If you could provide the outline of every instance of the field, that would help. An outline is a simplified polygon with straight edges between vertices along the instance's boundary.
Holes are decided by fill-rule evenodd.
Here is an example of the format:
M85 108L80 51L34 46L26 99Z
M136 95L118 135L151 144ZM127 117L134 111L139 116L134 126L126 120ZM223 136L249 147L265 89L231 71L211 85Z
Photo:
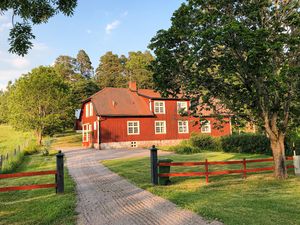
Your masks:
M0 125L0 154L4 154L13 152L15 148L19 145L21 146L25 144L27 140L32 139L34 139L34 135L33 137L32 133L28 132L25 133L14 130L11 126L7 125Z
M65 194L61 195L55 194L54 188L48 189L40 189L27 191L5 192L0 193L0 225L20 225L18 224L27 225L44 225L48 224L55 225L67 225L75 224L75 204L76 202L74 189L75 185L68 174L66 169L65 172ZM41 156L39 153L34 155L26 156L25 157L23 162L16 172L35 171L51 170L55 169L55 155L53 154L49 156ZM41 176L20 178L6 179L0 180L0 187L11 186L15 186L31 184L54 183L54 175L48 175L46 176Z
M249 175L247 179L242 179L240 175L234 175L210 177L210 184L205 184L205 178L171 178L172 184L168 186L159 186L153 187L150 183L150 171L149 158L133 158L124 160L108 160L103 162L108 168L122 176L138 186L164 198L168 199L183 208L191 210L210 220L217 219L229 225L240 225L244 224L251 225L272 225L277 224L294 225L299 224L300 218L300 183L300 178L290 174L290 177L284 181L278 181L273 178L271 173L257 174ZM210 152L191 155L173 155L167 157L177 161L202 161L206 158L212 161L232 160L246 158L265 158L270 156L239 154L233 154L217 152ZM178 167L170 171L204 171L203 166L201 167L188 168ZM225 166L217 166L211 167L212 170L221 169L236 169L238 165L227 165ZM269 166L271 163L259 163L260 166ZM259 166L253 163L252 167Z
M52 146L53 149L57 149L75 147L81 147L82 145L82 134L80 133L76 133L73 131L67 131L63 133L56 135L50 139L53 141Z

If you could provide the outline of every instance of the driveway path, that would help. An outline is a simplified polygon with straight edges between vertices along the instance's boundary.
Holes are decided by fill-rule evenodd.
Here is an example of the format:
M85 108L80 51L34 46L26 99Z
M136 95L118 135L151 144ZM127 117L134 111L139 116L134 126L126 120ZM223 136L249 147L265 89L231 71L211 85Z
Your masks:
M67 166L71 175L74 179L77 185L78 200L76 209L79 214L78 221L78 225L145 225L180 225L209 224L199 216L189 211L180 209L174 204L169 201L154 195L149 192L135 186L103 166L99 161L105 159L124 158L128 157L149 156L149 150L103 150L99 151L93 150L76 150L65 152L67 159ZM210 224L220 224L217 221ZM161 155L168 153L159 153Z

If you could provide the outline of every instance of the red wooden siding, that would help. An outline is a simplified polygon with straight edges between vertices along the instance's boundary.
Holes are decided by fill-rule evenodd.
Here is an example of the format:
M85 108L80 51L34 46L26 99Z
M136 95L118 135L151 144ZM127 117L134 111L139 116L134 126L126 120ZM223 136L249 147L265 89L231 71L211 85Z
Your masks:
M165 114L157 114L153 117L102 117L101 122L101 143L115 142L130 141L138 141L161 140L184 139L188 139L191 132L200 132L200 125L193 126L193 119L188 117L183 117L177 114L177 100L166 100L165 103ZM217 121L212 118L208 118L211 122L211 135L214 136L230 135L230 126L229 122L222 125L224 126L222 130L218 130L213 127L213 123ZM140 135L127 135L127 121L139 121L140 125ZM189 133L184 134L178 133L178 120L189 120ZM155 121L162 121L166 121L166 134L155 134ZM152 109L154 109L153 100L152 102Z

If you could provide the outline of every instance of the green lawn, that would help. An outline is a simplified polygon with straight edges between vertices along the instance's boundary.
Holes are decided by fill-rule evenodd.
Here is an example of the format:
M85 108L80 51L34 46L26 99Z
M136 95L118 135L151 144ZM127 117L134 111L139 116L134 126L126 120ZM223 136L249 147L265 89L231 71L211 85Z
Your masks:
M82 146L82 135L81 133L77 133L74 131L67 131L61 134L57 135L56 135L50 139L53 141L52 146L52 148L57 149L68 147L78 147Z
M17 148L18 145L24 145L27 140L32 139L34 138L32 134L33 133L27 132L26 133L14 130L11 126L7 125L0 125L0 154L4 154L13 152L15 148Z
M48 189L40 189L27 191L5 192L0 193L0 225L15 225L19 224L26 225L42 225L47 224L56 225L75 224L75 206L76 202L75 195L75 185L68 174L66 169L65 172L65 194L61 195L55 194L54 188ZM55 169L55 155L53 154L49 156L33 155L25 157L23 162L16 172L35 171L51 170ZM41 176L18 178L0 180L0 187L48 183L54 183L54 175L49 175L45 176Z
M300 178L292 175L285 181L278 181L274 179L270 173L258 174L249 175L246 180L242 179L240 175L234 175L211 177L209 185L205 183L205 178L193 177L195 178L171 178L172 185L168 186L159 186L153 187L150 183L150 171L149 158L133 158L124 160L108 160L103 162L108 168L129 180L138 186L164 198L168 199L183 208L191 210L210 220L217 219L229 225L240 225L244 224L251 225L272 225L277 224L294 225L299 224L300 218ZM232 160L246 158L264 158L270 156L240 154L213 152L190 155L174 155L166 157L178 161L202 161L206 158L210 161ZM175 167L170 171L204 171L203 166L191 168ZM211 170L240 168L240 165L228 165L222 166L209 167ZM267 167L269 163L259 164ZM258 165L253 164L252 168Z

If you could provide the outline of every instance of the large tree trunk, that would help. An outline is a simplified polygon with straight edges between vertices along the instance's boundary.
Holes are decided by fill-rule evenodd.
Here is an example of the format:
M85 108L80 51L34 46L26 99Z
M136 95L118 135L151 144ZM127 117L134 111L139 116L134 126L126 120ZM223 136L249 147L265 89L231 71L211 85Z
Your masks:
M275 138L270 138L272 153L273 151L274 163L274 176L279 179L284 179L288 177L287 172L285 156L284 135L279 135L279 137Z

